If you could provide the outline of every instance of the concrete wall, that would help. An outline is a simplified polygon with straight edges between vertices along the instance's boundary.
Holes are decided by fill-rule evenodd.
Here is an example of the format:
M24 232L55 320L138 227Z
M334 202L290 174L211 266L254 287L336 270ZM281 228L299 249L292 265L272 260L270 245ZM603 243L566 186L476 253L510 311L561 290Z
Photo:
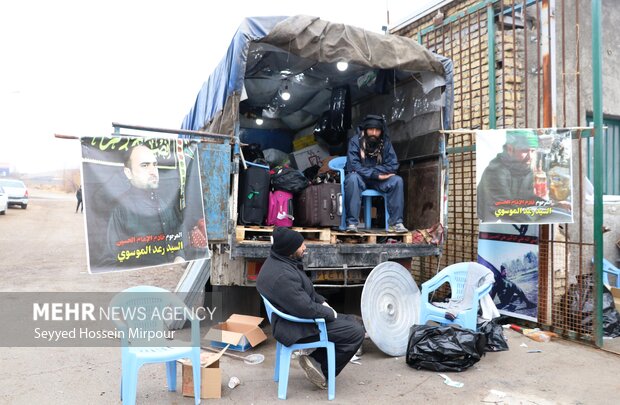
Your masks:
M603 221L604 226L610 229L610 231L603 234L603 251L604 257L617 267L619 268L620 250L615 244L620 241L620 200L613 202L607 202L604 204ZM585 215L592 218L593 212L593 205L590 203L585 203ZM593 232L593 225L591 221L584 221L584 232Z
M620 16L620 8L617 0L602 0L602 34L603 78L603 110L604 114L616 117L620 116L620 72L620 50L617 45L620 41L620 33L617 26ZM581 96L582 104L579 111L569 110L567 116L568 125L576 125L575 117L579 116L582 123L585 123L585 114L592 111L592 26L591 1L579 1L579 11L580 55ZM567 42L567 60L577 59L576 47L568 45L577 41L568 37ZM567 4L566 13L566 21L575 21L578 9ZM576 86L568 86L567 94L569 98L576 97ZM577 25L570 25L570 32L577 32L572 28ZM558 16L561 12L561 3L558 7Z
M592 44L592 24L591 1L579 1L579 9L570 2L566 2L566 9L562 10L562 2L556 2L557 62L557 87L558 91L557 126L589 126L585 116L593 111ZM602 0L602 34L603 112L606 117L620 117L620 50L618 46L620 36L616 25L620 18L620 9L616 0ZM617 264L616 260L620 258L620 251L615 244L620 238L620 203L605 202L603 223L612 230L604 234L603 241L604 256L613 263ZM590 241L593 237L593 206L586 202L583 211L583 233ZM575 156L573 161L576 174L580 157L584 165L587 161L585 141L581 143L581 156ZM565 23L564 44L562 44L562 27L561 20L563 12ZM583 176L575 176L574 186L576 190L580 190L579 179ZM563 49L565 53L564 62L564 71L562 71L562 53ZM571 233L572 239L577 238L575 226ZM576 198L575 204L579 204L579 195L575 192ZM573 144L577 149L579 144L576 140ZM563 105L563 96L567 104ZM584 183L583 192L587 188Z

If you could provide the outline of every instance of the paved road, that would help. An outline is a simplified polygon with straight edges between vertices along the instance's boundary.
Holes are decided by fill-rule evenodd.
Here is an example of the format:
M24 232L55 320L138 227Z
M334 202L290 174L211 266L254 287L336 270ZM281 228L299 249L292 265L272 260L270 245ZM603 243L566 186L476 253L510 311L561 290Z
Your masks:
M336 400L337 404L414 403L473 404L486 403L515 404L616 404L619 384L620 357L582 345L560 340L547 343L534 342L512 331L507 331L510 348L509 352L489 353L476 365L465 372L448 374L452 379L465 383L463 388L449 387L435 372L410 369L402 358L391 358L378 351L371 341L365 341L365 352L360 365L350 364L337 379ZM144 270L111 274L88 275L86 267L83 214L74 214L75 207L73 198L33 198L27 210L10 209L6 216L0 217L0 291L117 291L136 284L145 283L173 289L183 270L174 268ZM31 348L13 347L0 350L0 404L119 404L120 348ZM240 378L241 384L233 390L224 385L222 400L207 400L203 403L220 403L264 404L277 402L276 385L272 380L274 341L270 338L253 350L266 356L265 363L249 366L235 359L225 358L221 361L224 383L233 375ZM179 392L167 392L165 386L165 371L162 365L144 366L139 375L138 404L192 404L194 399L182 397ZM316 389L305 380L298 365L294 363L291 369L288 403L312 403L326 400L326 392ZM527 353L539 348L541 353Z

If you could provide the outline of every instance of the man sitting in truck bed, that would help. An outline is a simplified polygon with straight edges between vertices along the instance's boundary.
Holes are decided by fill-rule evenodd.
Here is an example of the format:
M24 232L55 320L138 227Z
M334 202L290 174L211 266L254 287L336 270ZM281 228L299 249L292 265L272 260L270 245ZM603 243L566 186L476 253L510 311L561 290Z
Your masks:
M357 129L356 134L349 140L345 181L345 204L347 232L357 232L361 205L361 193L368 188L387 194L387 209L389 217L389 230L392 232L405 233L409 231L403 226L404 191L402 178L396 174L399 164L395 151L387 133L387 127L383 117L376 115L367 115ZM365 224L368 229L370 224Z

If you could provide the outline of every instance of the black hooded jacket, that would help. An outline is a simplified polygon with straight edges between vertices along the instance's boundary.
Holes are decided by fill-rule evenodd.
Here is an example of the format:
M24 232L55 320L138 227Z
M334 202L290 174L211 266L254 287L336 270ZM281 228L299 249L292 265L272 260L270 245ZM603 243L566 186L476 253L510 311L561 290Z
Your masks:
M380 174L391 174L396 173L399 167L398 159L389 137L387 133L387 129L383 127L381 136L383 141L382 159L380 164L375 158L369 157L362 159L361 152L361 139L363 132L362 128L358 127L354 136L349 141L346 168L346 173L356 172L365 180L378 180Z
M309 319L324 318L328 321L335 320L332 308L322 305L326 299L316 292L312 283L303 270L302 262L276 253L271 251L270 255L263 265L258 276L256 286L259 293L270 301L276 308L285 313L296 317ZM313 323L294 323L281 318L274 313L271 321L273 336L279 342L288 346L304 338L319 334L318 327Z

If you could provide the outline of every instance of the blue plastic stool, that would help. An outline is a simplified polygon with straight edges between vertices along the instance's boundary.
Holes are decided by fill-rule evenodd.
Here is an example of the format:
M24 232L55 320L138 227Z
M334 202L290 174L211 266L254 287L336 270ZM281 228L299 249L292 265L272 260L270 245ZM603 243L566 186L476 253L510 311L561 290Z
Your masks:
M385 228L386 232L389 231L389 216L387 206L387 196L386 194L373 189L366 189L361 194L362 200L363 198L365 229L371 229L371 219L372 197L384 197L385 219ZM338 171L340 174L342 202L342 216L340 228L342 230L346 230L346 223L345 194L344 186L345 180L345 169L347 157L345 156L341 156L333 159L328 162L328 165L330 169Z

